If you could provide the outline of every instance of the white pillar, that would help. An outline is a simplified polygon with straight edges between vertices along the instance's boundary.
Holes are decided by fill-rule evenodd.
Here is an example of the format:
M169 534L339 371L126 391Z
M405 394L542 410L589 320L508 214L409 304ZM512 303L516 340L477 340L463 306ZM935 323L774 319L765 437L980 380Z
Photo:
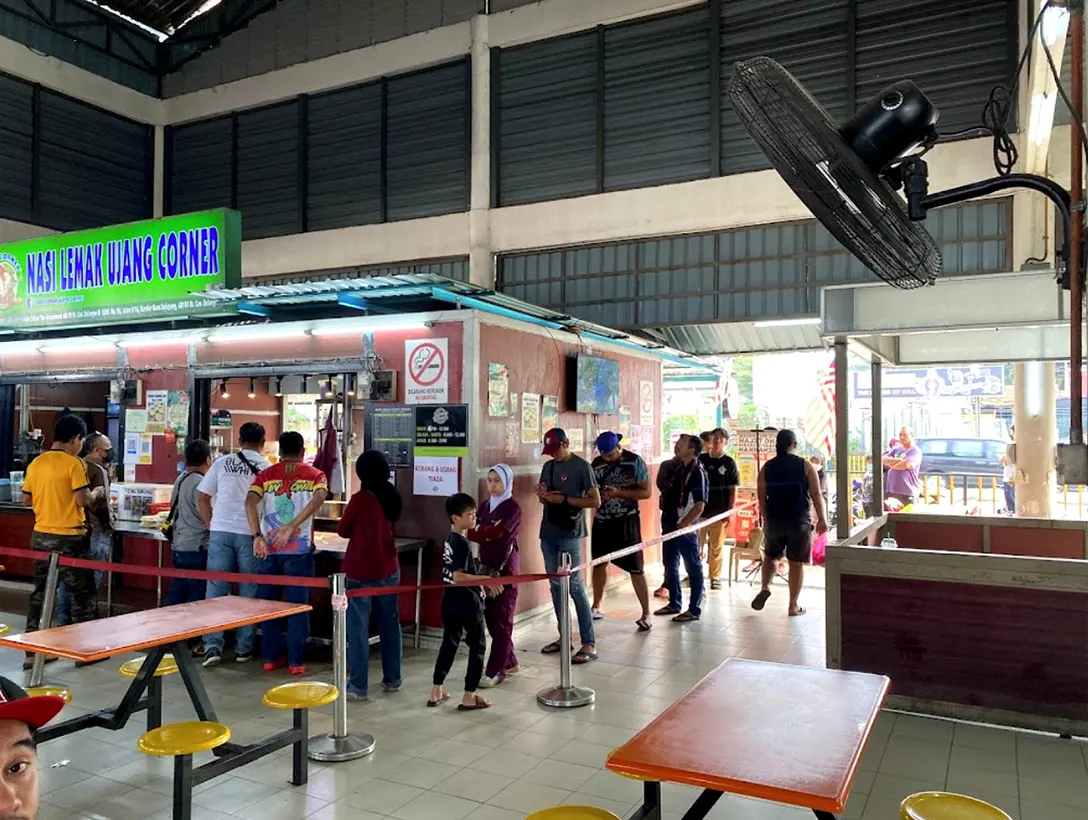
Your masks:
M1056 476L1054 463L1056 426L1055 371L1053 362L1015 363L1014 378L1014 409L1016 456L1016 474L1015 481L1017 514L1030 517L1051 518Z
M847 538L853 525L852 516L853 511L851 479L849 473L849 426L848 409L849 403L848 380L849 370L847 339L840 337L834 341L835 365L835 437L836 501L837 524L835 536L840 539Z
M153 218L161 218L164 214L164 197L165 183L164 179L165 169L165 131L163 126L157 124L154 128L153 167Z
M491 59L489 41L489 19L487 15L477 15L471 22L472 124L470 176L470 224L469 280L472 284L492 289L495 284L495 266L491 247L490 224L491 184Z

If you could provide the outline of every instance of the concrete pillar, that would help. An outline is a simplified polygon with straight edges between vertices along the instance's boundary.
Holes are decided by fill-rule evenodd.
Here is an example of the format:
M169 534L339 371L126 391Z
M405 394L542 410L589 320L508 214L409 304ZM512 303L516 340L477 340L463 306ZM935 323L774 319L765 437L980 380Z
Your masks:
M882 425L882 362L878 359L874 359L871 364L871 397L872 417L871 421L872 493L873 505L876 510L882 510L884 489L883 484L883 473L881 461L886 439Z
M154 219L164 216L165 164L165 130L163 126L157 124L154 128L153 164L153 195L152 210Z
M1056 426L1055 371L1053 362L1027 362L1014 365L1014 409L1016 456L1016 515L1047 518L1052 516L1052 502L1056 479L1054 462Z
M491 116L491 59L489 41L489 19L487 15L478 15L471 21L472 123L470 178L470 203L469 224L470 238L469 261L469 279L471 284L493 289L495 283L495 264L492 252L490 230L491 180Z
M840 539L848 537L853 524L852 515L853 511L851 479L849 472L849 438L848 409L849 403L847 342L844 337L835 338L834 348L835 356L835 447L837 522L835 536Z

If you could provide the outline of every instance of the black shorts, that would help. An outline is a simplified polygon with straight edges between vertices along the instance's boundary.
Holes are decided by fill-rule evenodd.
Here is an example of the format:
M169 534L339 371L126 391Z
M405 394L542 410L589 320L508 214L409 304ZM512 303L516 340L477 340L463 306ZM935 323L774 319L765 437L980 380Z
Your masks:
M800 522L795 524L777 525L768 523L765 529L765 542L764 551L766 556L775 560L785 557L792 562L808 563L811 558L813 535L813 528L810 522Z
M621 519L603 520L595 519L593 524L591 552L595 559L616 551L638 544L642 541L640 515L629 515ZM643 572L644 566L643 550L617 558L610 562L630 574L639 574Z

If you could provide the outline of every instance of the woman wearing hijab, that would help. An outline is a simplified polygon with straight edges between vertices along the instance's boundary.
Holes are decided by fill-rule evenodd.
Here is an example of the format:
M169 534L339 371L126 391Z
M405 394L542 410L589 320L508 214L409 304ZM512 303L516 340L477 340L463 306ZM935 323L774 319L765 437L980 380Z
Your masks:
M468 533L470 540L480 544L480 560L482 572L494 576L515 575L518 571L518 553L517 536L520 528L522 513L520 506L512 497L513 487L513 472L507 464L497 464L489 471L487 481L490 496L480 504L477 513L477 526ZM507 675L517 673L519 669L513 642L513 630L517 591L516 585L509 585L496 592L488 590L485 605L485 619L491 639L491 649L481 686L490 687L501 683Z
M381 452L371 450L363 453L356 462L356 471L362 488L350 500L338 524L338 534L349 539L343 565L349 588L396 586L400 580L399 565L392 526L401 516L402 502L396 490L389 480L390 468ZM391 594L350 598L347 616L348 640L348 662L351 673L346 697L350 701L366 701L368 692L369 626L372 610L380 644L383 674L382 690L396 693L401 687L402 639L398 608L398 595Z

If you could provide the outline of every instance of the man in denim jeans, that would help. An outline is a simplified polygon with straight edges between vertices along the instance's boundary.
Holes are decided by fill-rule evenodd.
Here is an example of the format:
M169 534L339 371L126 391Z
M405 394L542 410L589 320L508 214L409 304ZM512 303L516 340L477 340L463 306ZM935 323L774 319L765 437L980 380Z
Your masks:
M543 454L553 459L544 465L537 491L538 498L544 507L540 533L541 546L547 573L558 571L561 554L569 555L573 572L570 581L570 594L576 609L582 647L570 658L574 664L583 664L597 659L591 606L583 583L582 560L582 542L587 534L584 510L600 508L601 500L594 471L584 459L572 453L567 435L562 429L554 428L545 433ZM554 608L558 619L561 605L566 606L566 602L559 602L559 579L549 579ZM542 648L544 655L560 652L560 641L555 641Z
M213 572L237 572L255 574L259 572L260 562L253 550L254 534L247 518L246 501L255 476L271 464L260 455L265 443L265 431L262 425L250 422L240 428L240 452L218 458L198 485L200 517L210 529L207 569ZM235 630L235 661L247 662L252 656L255 631L254 625ZM205 652L203 667L211 667L220 664L224 643L223 632L208 634L204 639ZM208 581L206 598L215 598L229 594L230 583L222 581ZM257 583L239 584L239 594L245 597L257 597Z

